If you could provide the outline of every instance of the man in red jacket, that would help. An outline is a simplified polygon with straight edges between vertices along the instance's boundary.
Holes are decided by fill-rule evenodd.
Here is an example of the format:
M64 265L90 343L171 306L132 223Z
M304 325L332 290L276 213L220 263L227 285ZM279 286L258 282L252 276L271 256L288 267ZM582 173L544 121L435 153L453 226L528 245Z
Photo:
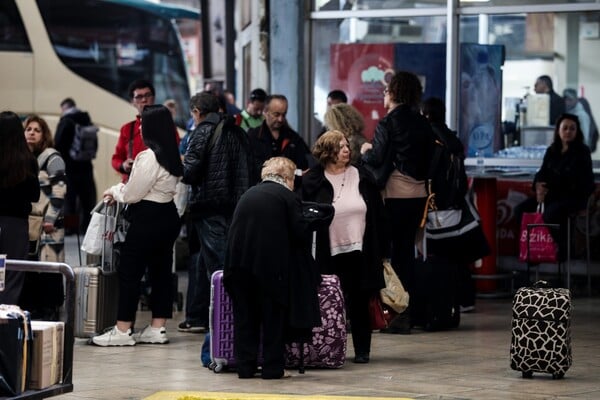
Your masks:
M138 153L146 149L140 132L141 122L141 113L146 105L153 105L155 102L155 89L150 81L143 79L139 79L132 82L128 89L128 93L133 105L137 110L137 114L135 120L128 122L121 127L119 136L115 151L112 157L112 167L117 171L121 173L123 182L127 181L132 167L133 161ZM174 124L174 132L179 145L180 138L176 128Z

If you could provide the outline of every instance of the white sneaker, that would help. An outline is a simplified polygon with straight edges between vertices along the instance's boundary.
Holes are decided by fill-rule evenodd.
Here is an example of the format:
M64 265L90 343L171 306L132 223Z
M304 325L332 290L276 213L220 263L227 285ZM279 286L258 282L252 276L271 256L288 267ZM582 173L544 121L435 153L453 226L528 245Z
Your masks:
M166 331L165 327L154 328L149 325L140 331L133 334L132 336L136 343L161 344L165 344L170 341L166 335Z
M115 325L113 328L107 331L103 334L96 336L92 338L92 343L101 346L105 347L110 346L134 346L136 342L131 335L131 328L124 332L119 331Z

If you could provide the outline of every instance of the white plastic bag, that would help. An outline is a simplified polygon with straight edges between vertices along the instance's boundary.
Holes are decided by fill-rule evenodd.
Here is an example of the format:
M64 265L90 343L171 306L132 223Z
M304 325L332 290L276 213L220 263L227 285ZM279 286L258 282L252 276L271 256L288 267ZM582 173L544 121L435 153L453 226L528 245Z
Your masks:
M384 272L384 276L386 287L380 290L381 301L398 313L402 313L409 306L409 293L404 288L400 280L396 274L391 264L388 260L383 261Z
M112 244L116 226L116 218L107 213L108 205L103 202L99 202L92 211L92 216L84 237L81 247L81 250L89 254L96 255L101 255L103 250L104 240L111 244Z

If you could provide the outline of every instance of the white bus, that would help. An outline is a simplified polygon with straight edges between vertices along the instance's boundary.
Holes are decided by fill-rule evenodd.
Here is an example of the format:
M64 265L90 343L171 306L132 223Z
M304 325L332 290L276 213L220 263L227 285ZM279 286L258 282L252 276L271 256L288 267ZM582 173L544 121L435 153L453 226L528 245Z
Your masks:
M140 78L150 79L156 89L156 102L160 103L169 98L175 99L179 105L179 120L188 118L188 105L190 94L187 68L175 19L199 19L199 12L193 9L149 2L145 0L1 0L0 8L0 110L11 110L23 116L34 112L46 119L52 128L56 127L60 114L60 102L67 97L73 98L79 108L89 112L93 120L101 129L98 154L94 163L97 188L99 195L109 185L119 180L119 176L109 165L121 124L133 119L136 112L127 96L127 87L134 80Z

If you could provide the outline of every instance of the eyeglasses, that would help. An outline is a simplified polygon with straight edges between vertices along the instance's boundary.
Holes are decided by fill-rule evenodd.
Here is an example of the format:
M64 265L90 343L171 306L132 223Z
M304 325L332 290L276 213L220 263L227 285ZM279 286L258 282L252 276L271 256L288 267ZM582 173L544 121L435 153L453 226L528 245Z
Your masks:
M139 101L143 100L144 99L150 99L154 97L154 93L153 95L151 92L147 92L149 93L135 95L133 98L134 100Z
M385 89L384 87L383 94L384 95L385 95L389 93L389 89L386 87Z

